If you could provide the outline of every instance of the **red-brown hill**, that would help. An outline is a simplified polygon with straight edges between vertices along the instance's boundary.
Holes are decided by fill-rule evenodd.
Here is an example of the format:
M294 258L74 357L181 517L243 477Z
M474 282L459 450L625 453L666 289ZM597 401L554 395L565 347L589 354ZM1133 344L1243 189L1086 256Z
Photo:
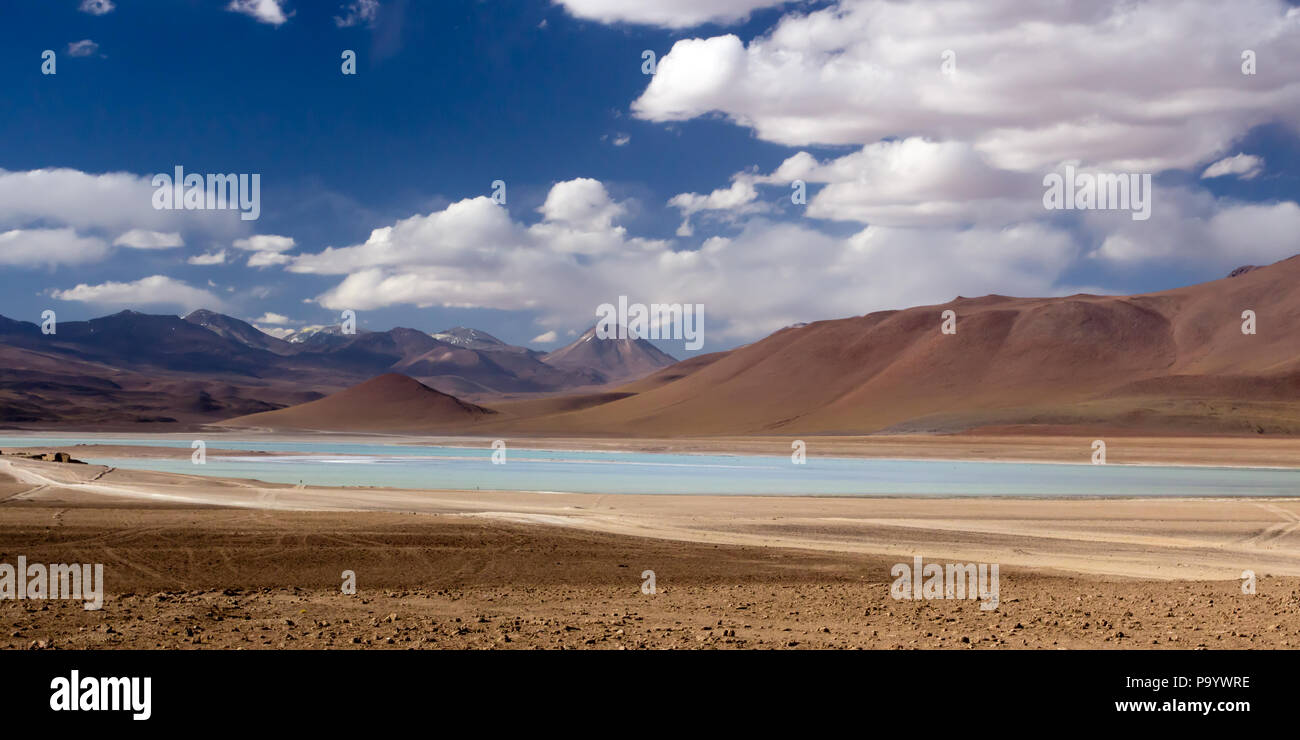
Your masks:
M432 389L405 375L388 373L317 400L286 408L243 416L221 422L220 426L349 432L395 431L415 432L432 431L453 427L460 428L495 414L492 410L465 402L455 397Z

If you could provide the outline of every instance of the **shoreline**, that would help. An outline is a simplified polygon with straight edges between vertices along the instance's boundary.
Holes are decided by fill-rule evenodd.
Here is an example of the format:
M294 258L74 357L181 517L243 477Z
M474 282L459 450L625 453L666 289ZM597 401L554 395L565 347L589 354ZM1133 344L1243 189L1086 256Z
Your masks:
M999 435L873 435L834 437L804 436L807 457L837 460L875 459L908 462L930 461L1078 465L1091 465L1093 437ZM143 440L163 438L184 442L202 438L211 454L298 456L316 453L255 449L258 443L286 444L299 443L377 444L387 446L431 446L459 449L481 449L492 442L490 437L308 433L226 434L127 435L104 433L105 439L69 446L41 446L40 438L75 439L75 433L47 433L29 438L32 444L7 449L59 451L85 455L88 449L101 451L100 457L183 457L191 455L190 446L112 445L112 440ZM1107 448L1107 465L1133 467L1166 467L1283 470L1300 469L1300 438L1198 437L1136 436L1111 438ZM791 455L790 439L716 437L659 439L655 438L524 437L506 439L511 449L559 452L698 455L787 458ZM237 442L253 449L222 447ZM355 453L328 453L349 456Z
M952 558L992 561L1045 571L1157 579L1236 578L1246 563L1256 563L1263 573L1300 576L1300 497L1036 497L1014 496L783 496L691 494L616 494L302 486L251 480L0 458L0 480L9 480L9 494L0 489L0 505L80 507L108 504L136 509L162 505L305 512L382 512L508 520L517 523L687 542L901 556L938 553Z

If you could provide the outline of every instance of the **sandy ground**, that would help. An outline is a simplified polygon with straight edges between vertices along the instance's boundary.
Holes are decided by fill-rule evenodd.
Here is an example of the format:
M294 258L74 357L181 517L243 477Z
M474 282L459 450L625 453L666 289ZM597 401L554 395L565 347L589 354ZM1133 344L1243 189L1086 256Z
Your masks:
M84 611L78 602L0 601L0 646L15 647L611 647L1292 647L1300 645L1300 502L1285 499L1079 500L646 496L309 488L0 458L0 562L103 562L110 595L102 611ZM891 567L916 555L930 562L997 562L1001 572L999 609L984 612L975 600L906 601L890 598ZM1257 594L1243 594L1239 577L1247 569L1259 575ZM357 573L357 595L340 593L342 571ZM644 570L655 571L656 594L641 592Z

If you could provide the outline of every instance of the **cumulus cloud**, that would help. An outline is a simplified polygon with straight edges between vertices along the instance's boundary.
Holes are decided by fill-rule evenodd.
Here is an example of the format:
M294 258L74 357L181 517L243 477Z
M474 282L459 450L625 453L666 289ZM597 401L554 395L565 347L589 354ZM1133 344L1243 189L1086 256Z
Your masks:
M1300 206L1293 202L1251 203L1215 198L1204 191L1195 191L1182 188L1156 188L1149 222L1134 222L1121 212L1086 211L1084 226L1099 245L1090 253L1091 257L1123 266L1150 264L1196 264L1222 272L1242 264L1266 264L1294 255L1297 251L1295 235L1300 232Z
M272 235L256 235L246 238L236 239L233 243L234 247L245 250L261 252L282 252L291 249L295 246L295 240L291 237Z
M72 228L16 230L0 233L0 264L15 266L48 266L80 264L99 261L107 255L109 248L105 241L99 238L79 236Z
M73 57L86 57L94 54L99 50L99 46L95 41L88 39L79 41L70 42L68 46L68 54Z
M110 0L83 0L78 8L82 12L98 16L104 15L115 9L114 3Z
M219 251L192 256L187 260L188 264L198 266L208 266L224 264L227 258L227 253L224 249Z
M857 151L823 161L802 150L788 158L769 175L748 171L734 174L730 188L714 190L711 194L682 193L669 200L669 205L678 208L686 219L677 235L690 236L690 215L706 211L722 211L732 216L764 211L757 186L777 186L785 199L792 193L792 185L802 183L808 190L807 217L890 226L912 226L1003 225L1042 216L1040 176L997 169L970 145L962 142L937 142L914 137L870 144ZM824 185L813 194L812 186Z
M628 23L650 25L668 28L685 28L710 22L727 23L743 20L754 10L787 4L789 0L554 0L575 17L607 23Z
M670 199L668 205L677 208L683 216L683 221L676 232L678 236L687 237L694 235L690 217L704 211L724 211L731 217L761 210L761 206L755 203L758 193L754 184L762 179L750 173L739 173L734 176L731 187L717 189L708 194L690 193L681 193Z
M95 285L82 283L68 290L53 290L49 295L60 300L82 302L102 306L174 306L189 310L204 307L219 308L225 304L215 295L164 275L154 275L131 282L106 282Z
M1277 122L1300 128L1300 87L1284 75L1241 75L1241 50L1250 49L1287 67L1300 61L1300 11L1276 0L1246 0L1228 9L1208 0L1168 3L1023 4L1007 0L900 3L871 0L841 0L821 10L789 13L766 32L746 42L734 35L682 39L660 60L656 74L632 107L642 119L667 123L720 114L763 139L796 147L851 144L856 150L826 158L798 150L769 174L752 169L732 174L730 184L707 193L681 193L668 202L684 215L679 237L692 235L692 216L737 224L777 212L868 226L848 243L874 238L939 253L975 234L986 244L1005 244L1012 234L1039 233L1061 242L1055 253L1083 255L1119 271L1138 265L1191 263L1215 268L1280 259L1295 252L1294 240L1285 237L1298 207L1294 202L1251 204L1216 199L1204 191L1157 184L1151 221L1134 222L1129 211L1045 211L1042 177L1070 163L1081 172L1150 173L1204 170L1202 177L1256 177L1265 163L1252 155L1223 156L1255 126ZM807 207L793 210L788 196L795 180L807 185ZM1022 284L1053 287L1042 264ZM956 62L955 75L941 68L946 57Z
M1041 177L994 168L980 152L966 142L936 142L914 137L871 144L856 152L825 162L817 162L804 152L785 161L767 182L786 182L795 179L826 184L808 204L807 216L893 226L952 225L979 223L1002 225L1041 214Z
M252 320L253 323L262 324L282 325L290 323L290 319L283 315L271 312L265 312L261 317Z
M371 25L377 16L379 5L378 0L355 0L339 8L343 11L343 16L335 16L334 21L338 27L343 28L359 25Z
M257 268L282 265L286 264L292 261L293 257L277 252L265 251L263 252L257 252L249 256L247 263L248 266Z
M1300 65L1300 12L1279 0L1247 0L1227 6L1214 0L1189 0L1183 3L1134 3L1116 0L1085 4L1051 3L1026 5L1012 0L941 0L923 3L900 3L883 0L845 0L816 12L788 14L767 33L746 43L735 35L682 39L658 63L657 72L631 108L642 119L669 123L720 113L767 140L793 146L872 144L901 134L930 140L966 142L994 168L1027 172L1043 171L1069 159L1108 169L1147 172L1192 167L1214 156L1252 126L1277 120L1300 125L1300 88L1285 74L1243 76L1240 67L1241 50L1250 48L1280 71ZM943 52L955 53L957 75L940 72Z
M155 188L150 184L151 177L122 172L93 174L67 168L44 168L30 171L9 171L0 169L0 227L19 228L54 225L71 227L81 231L95 230L117 235L135 229L168 233L192 229L227 239L245 232L249 226L239 219L238 210L162 210L153 208L152 199Z
M1201 175L1201 179L1208 179L1232 175L1244 180L1252 179L1263 171L1264 161L1261 157L1250 155L1244 153L1222 159L1210 165Z
M288 18L282 7L282 0L232 0L225 8L230 11L247 15L262 23L278 26L286 22Z
M122 234L113 242L113 246L123 246L136 249L166 249L184 246L184 242L180 234L176 232L160 232L143 229L133 229Z
M679 209L686 216L705 210L733 210L750 203L757 197L757 191L754 186L754 178L748 178L740 175L733 179L733 183L729 188L713 190L710 194L684 193L671 198L668 204Z
M809 226L750 218L734 237L711 237L696 248L679 248L671 242L630 237L610 211L613 202L598 181L575 180L555 184L542 209L543 220L530 226L514 221L505 209L482 197L460 201L434 213L412 217L374 231L365 243L294 257L290 271L343 276L339 283L315 298L324 308L366 310L401 304L534 311L543 329L556 330L592 323L598 304L616 301L621 294L643 303L705 303L711 337L752 338L799 320L857 314L888 307L951 299L955 294L1014 290L1050 294L1079 249L1066 232L1032 223L1011 228L922 230L872 226L847 237L832 236Z
M554 343L558 338L556 330L549 330L531 339L530 343L541 344Z
M330 247L316 254L304 254L295 258L291 270L295 272L322 274L344 274L370 267L378 268L420 263L426 260L459 261L475 260L484 265L500 266L504 262L502 258L511 245L520 244L522 229L512 223L506 211L485 196L461 201L426 216L414 216L373 231L364 243L342 248Z
M624 206L612 200L603 184L587 177L558 183L551 188L545 201L539 209L547 221L559 223L589 231L601 231L610 229L612 222L624 213Z

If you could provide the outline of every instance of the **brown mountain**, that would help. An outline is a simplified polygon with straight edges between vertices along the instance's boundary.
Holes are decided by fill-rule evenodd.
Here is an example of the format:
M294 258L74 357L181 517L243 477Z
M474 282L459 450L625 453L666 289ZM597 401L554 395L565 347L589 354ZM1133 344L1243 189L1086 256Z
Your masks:
M459 328L440 333L447 342L408 327L343 335L337 326L305 330L285 341L266 334L247 322L211 311L197 310L182 317L126 311L87 321L60 321L54 334L44 334L36 323L0 318L0 425L44 426L75 425L82 427L139 429L141 424L196 425L314 400L386 372L401 372L443 392L471 399L494 398L504 394L536 394L566 392L607 383L605 376L593 368L560 368L541 362L542 353L506 344L478 330Z
M533 415L503 403L500 425L524 432L639 435L853 433L1011 428L1051 431L1064 428L1175 433L1300 433L1300 256L1220 280L1163 292L1132 296L1077 295L1057 298L1014 298L996 295L792 327L704 362L697 357L619 389L607 402ZM956 334L941 333L941 315L947 309L957 314ZM1243 311L1255 312L1257 334L1243 334Z
M217 426L301 430L362 432L379 431L427 431L466 425L494 414L492 410L469 403L430 388L407 376L395 373L388 373L320 399L292 407L248 415L221 422Z
M565 372L570 363L592 372L645 374L621 386L518 400L486 402L496 413L392 374L302 406L234 419L269 427L388 431L448 429L472 433L601 434L636 436L846 434L909 431L1017 430L1050 433L1061 430L1092 433L1300 433L1300 256L1211 282L1147 295L1028 298L991 296L789 327L748 346L694 358L654 371L666 359L633 341L597 340L590 332L574 344L537 360L528 353L469 349L410 330L358 334L340 345L285 354L240 342L241 326L225 324L220 333L179 318L127 312L86 322L60 322L57 335L43 336L35 324L0 319L0 423L131 423L168 419L197 423L304 401L396 367L422 378L461 378L469 387L493 376L545 386L527 373ZM951 309L958 319L955 335L941 332L942 313ZM1256 333L1242 333L1244 311L1255 316Z
M205 309L199 309L182 316L183 320L202 327L216 334L247 346L262 349L283 355L292 354L297 348L288 342L269 335L250 324L238 319Z
M626 381L642 377L675 363L675 359L642 338L602 339L596 336L597 327L593 326L572 343L542 357L542 361L554 367L574 371L593 370L600 374L605 382Z

